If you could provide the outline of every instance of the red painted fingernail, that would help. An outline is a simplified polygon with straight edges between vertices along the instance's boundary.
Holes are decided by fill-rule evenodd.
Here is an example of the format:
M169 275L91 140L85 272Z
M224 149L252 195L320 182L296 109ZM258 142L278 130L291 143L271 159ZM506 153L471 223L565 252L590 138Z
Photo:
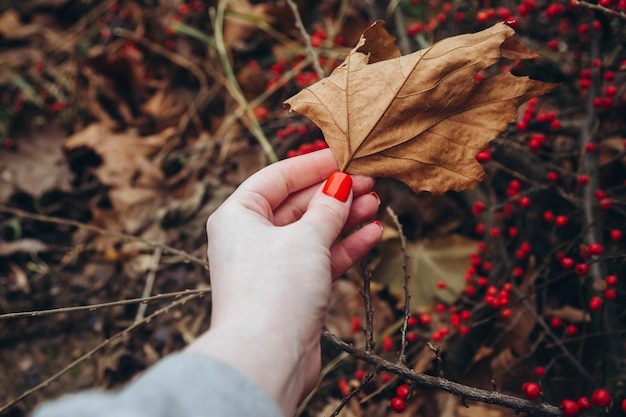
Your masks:
M379 196L376 192L370 192L369 195L373 196L377 201L379 206L381 204L381 200Z
M384 226L383 225L380 221L376 220L372 221L373 224L375 224L380 227L381 230L384 230Z
M340 201L344 202L348 199L352 186L352 180L350 176L342 172L335 172L328 178L324 186L323 191L325 194L335 198Z

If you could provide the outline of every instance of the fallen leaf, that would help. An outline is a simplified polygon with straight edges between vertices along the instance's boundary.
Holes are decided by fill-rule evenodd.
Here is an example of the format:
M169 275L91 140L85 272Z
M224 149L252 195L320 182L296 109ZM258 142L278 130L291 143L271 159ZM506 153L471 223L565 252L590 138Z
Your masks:
M450 304L454 303L465 286L464 276L470 261L468 256L476 251L476 242L460 235L452 235L445 237L429 238L419 242L407 244L408 263L410 275L409 288L411 295L411 308L422 309L435 303L437 299ZM383 242L379 245L380 255L380 261L374 272L374 279L388 285L390 289L399 299L403 299L403 287L404 277L402 271L402 260L403 256L399 239L391 227L385 227L387 236L383 236ZM437 290L437 281L445 281L448 287L444 290Z
M167 129L155 135L141 137L133 130L124 131L119 133L113 132L105 124L93 124L69 138L65 144L66 149L73 150L83 147L90 148L101 157L102 163L94 169L94 173L101 183L110 187L109 197L115 213L114 220L123 224L123 230L130 233L134 233L152 219L156 212L163 204L163 174L160 167L150 159L166 142L172 135L173 129Z
M437 194L450 190L458 191L477 186L485 174L475 155L516 118L518 106L532 97L549 92L555 85L514 76L508 72L496 74L475 83L477 72L497 63L503 59L531 59L537 56L514 38L514 30L502 22L480 32L447 38L427 48L401 57L393 38L386 32L381 21L377 21L364 32L359 42L346 59L330 76L303 90L285 102L290 109L306 116L321 128L342 170L352 174L393 177L406 183L415 191L430 191Z
M19 148L15 152L0 150L0 202L6 201L14 191L19 190L39 199L45 193L52 190L70 191L71 174L62 150L62 141L65 135L58 129L49 127L45 130L36 130L15 138Z

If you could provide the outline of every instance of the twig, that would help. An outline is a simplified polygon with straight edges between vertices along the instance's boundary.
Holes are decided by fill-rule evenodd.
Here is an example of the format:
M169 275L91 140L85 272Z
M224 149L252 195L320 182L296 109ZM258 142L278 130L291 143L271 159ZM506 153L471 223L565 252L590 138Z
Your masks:
M142 294L142 298L149 297L152 292L157 270L159 265L162 253L162 248L156 247L151 262ZM141 321L144 317L145 312L148 304L141 303L138 308L135 319L135 323Z
M141 304L172 298L177 299L189 295L196 295L200 296L211 293L211 288L206 289L187 290L161 294L148 297L123 300L80 306L65 307L45 310L39 310L7 313L0 315L0 320L14 319L28 317L41 317L55 314L85 311L95 311L100 309L126 305Z
M343 397L340 403L334 411L329 417L336 417L352 398L356 395L367 385L372 381L377 374L375 370L368 373L364 378L360 385L351 391L347 396Z
M124 241L139 242L151 248L160 248L165 252L177 255L186 260L202 266L208 270L208 262L194 256L185 251L175 248L165 244L149 240L136 236L107 230L88 224L68 219L47 215L32 213L23 210L8 206L0 205L0 213L8 213L23 218L38 221L75 227L99 234L116 238Z
M517 288L518 287L513 287L513 291L515 292L516 296L520 298L525 309L532 314L537 322L548 336L560 349L565 357L574 365L578 372L590 382L595 382L594 378L590 375L567 348L560 339L556 336L552 330L542 317Z
M364 287L362 295L363 296L366 322L365 331L366 351L372 352L374 348L373 335L373 316L374 314L371 299L371 284L372 274L368 267L366 262L363 262L362 264Z
M396 31L398 38L398 44L401 51L403 55L411 53L409 40L406 33L406 26L404 14L401 7L396 7L394 13L394 22L396 27Z
M518 411L538 415L559 417L562 413L558 407L547 404L539 404L520 398L496 392L470 387L441 378L415 372L407 367L392 363L374 354L363 351L343 341L324 330L321 334L328 342L339 349L349 353L353 357L371 364L381 369L410 380L417 386L442 390L465 399L496 405Z
M47 386L74 367L78 365L91 357L97 352L108 345L112 342L128 334L142 325L148 323L155 318L169 311L173 308L183 304L192 299L200 296L202 294L192 294L180 300L175 301L164 307L156 311L147 317L140 321L135 323L124 330L105 340L75 360L70 363L60 370L42 382L32 388L27 390L1 407L0 408L0 413L4 412L22 400L41 389Z
M600 12L626 20L626 13L622 12L615 11L600 5L593 4L586 1L580 0L574 0L574 4L593 10L600 11Z
M296 4L293 0L285 0L291 9L295 20L295 24L299 31L305 43L306 49L308 53L312 59L312 64L319 79L324 78L324 73L319 62L318 54L312 46L311 39L305 28Z
M403 258L402 264L404 279L403 285L404 295L404 313L403 324L401 330L401 347L398 364L404 365L406 358L405 354L407 342L406 339L410 306L410 292L408 286L410 275L408 268L408 256L406 242L406 238L403 232L402 226L395 212L389 207L387 207L387 211L394 223L399 233Z

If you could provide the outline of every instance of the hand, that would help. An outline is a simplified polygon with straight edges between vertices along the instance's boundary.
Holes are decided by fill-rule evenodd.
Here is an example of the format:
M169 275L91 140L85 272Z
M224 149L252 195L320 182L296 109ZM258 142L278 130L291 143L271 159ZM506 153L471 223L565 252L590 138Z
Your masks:
M208 249L212 289L212 314L210 330L189 346L189 350L212 356L232 366L257 384L275 399L286 415L292 415L298 403L313 387L320 371L320 333L330 301L332 281L353 265L380 240L383 227L376 221L353 231L355 227L374 217L380 202L376 194L370 192L373 186L372 178L338 173L332 176L330 188L324 191L325 178L337 171L337 164L330 150L321 151L281 161L265 168L248 178L207 221ZM337 241L341 231L352 233Z

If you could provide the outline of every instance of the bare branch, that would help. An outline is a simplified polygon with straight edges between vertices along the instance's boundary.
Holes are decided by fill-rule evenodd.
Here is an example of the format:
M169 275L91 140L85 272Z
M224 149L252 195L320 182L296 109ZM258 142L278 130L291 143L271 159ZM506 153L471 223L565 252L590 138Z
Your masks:
M366 349L368 352L372 352L374 347L373 336L373 314L374 316L373 308L371 300L371 282L372 276L371 272L368 267L366 262L363 262L362 265L364 285L364 289L362 294L364 301L366 324L365 329Z
M580 0L574 0L574 4L584 7L588 9L599 11L606 14L626 20L626 13L622 12L615 11L600 5L590 3L586 1Z
M141 304L168 299L173 298L177 299L189 295L194 295L201 296L212 292L208 287L207 289L187 290L161 294L149 297L131 299L95 304L80 306L65 307L45 310L28 311L8 313L0 315L0 320L14 319L28 317L41 317L55 314L85 311L95 311L100 309L126 305Z
M399 233L401 244L401 248L403 256L402 266L404 275L403 289L404 291L404 315L403 324L401 330L401 348L398 362L400 365L404 365L406 358L405 352L407 343L406 338L410 306L410 294L408 286L408 283L410 279L410 274L408 268L408 256L406 244L406 238L403 231L402 226L395 212L389 207L387 207L387 211L394 223Z
M410 380L417 386L442 390L468 400L496 405L514 410L518 412L526 412L534 415L553 416L561 416L560 408L552 405L535 403L528 400L492 391L488 391L470 387L441 378L436 377L416 372L406 367L385 360L377 355L363 351L345 342L324 330L322 334L327 341L339 349L348 353L357 359L364 361L384 370Z

